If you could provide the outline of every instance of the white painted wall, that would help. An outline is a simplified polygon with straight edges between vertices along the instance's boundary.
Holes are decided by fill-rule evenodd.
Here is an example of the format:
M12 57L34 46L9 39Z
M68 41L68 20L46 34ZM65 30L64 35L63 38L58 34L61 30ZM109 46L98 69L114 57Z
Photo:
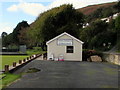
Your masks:
M64 55L64 60L67 61L82 61L82 43L81 43L74 39L66 35L64 35L54 40L47 45L47 55L48 53L47 57L49 57L52 53L54 57L54 58L58 58L60 54L61 56L61 54ZM66 53L66 46L63 46L57 45L57 39L73 39L74 53Z

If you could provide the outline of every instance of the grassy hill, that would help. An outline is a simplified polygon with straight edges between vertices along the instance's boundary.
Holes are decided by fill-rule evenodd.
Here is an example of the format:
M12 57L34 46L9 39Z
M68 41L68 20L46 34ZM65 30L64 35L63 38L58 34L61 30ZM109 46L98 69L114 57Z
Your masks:
M78 9L76 9L86 15L88 15L92 13L99 8L104 7L110 7L118 3L116 2L109 2L111 3L106 3L94 5L92 5Z

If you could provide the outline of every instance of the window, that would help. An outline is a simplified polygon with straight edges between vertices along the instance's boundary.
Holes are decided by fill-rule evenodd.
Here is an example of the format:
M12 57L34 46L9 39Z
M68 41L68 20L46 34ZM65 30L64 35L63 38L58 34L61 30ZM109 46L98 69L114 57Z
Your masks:
M66 54L67 53L73 53L74 47L72 46L67 46Z

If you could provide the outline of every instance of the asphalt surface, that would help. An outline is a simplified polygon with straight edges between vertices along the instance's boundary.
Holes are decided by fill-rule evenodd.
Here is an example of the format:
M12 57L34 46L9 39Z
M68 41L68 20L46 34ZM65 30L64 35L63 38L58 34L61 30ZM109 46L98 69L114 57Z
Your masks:
M34 60L26 65L15 72L15 74L17 74L25 72L30 68L36 68L41 70L41 71L33 73L28 73L23 75L22 78L13 83L6 88L118 88L118 66L113 64L97 62L80 62L56 61L48 61Z

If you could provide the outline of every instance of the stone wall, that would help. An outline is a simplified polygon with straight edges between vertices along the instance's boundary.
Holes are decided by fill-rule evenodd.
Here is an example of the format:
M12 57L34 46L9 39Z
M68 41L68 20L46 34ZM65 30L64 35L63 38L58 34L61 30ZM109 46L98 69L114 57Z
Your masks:
M103 53L103 60L105 61L109 61L107 62L113 63L119 65L120 65L120 53Z

